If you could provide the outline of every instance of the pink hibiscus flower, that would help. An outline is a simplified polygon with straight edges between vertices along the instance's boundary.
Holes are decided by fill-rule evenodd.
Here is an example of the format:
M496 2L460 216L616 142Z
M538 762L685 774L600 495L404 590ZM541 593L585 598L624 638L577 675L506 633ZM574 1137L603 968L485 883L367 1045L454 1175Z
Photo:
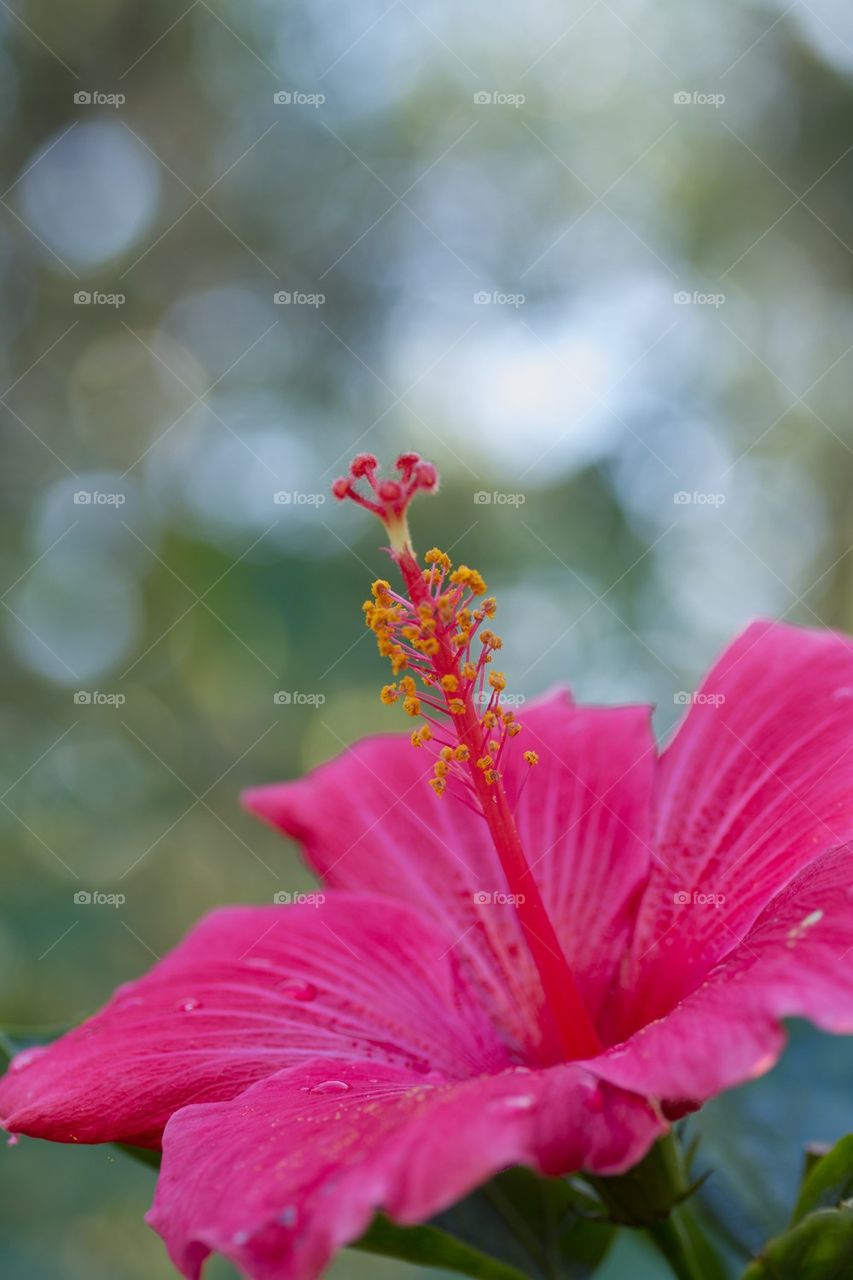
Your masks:
M615 1174L636 1164L677 1115L772 1066L784 1044L780 1018L803 1014L828 1031L853 1032L853 966L839 963L853 946L853 719L853 645L841 636L764 623L751 626L714 665L669 746L657 753L647 707L580 708L562 691L514 714L493 661L502 643L488 625L496 609L479 574L432 550L421 568L411 548L404 514L413 492L436 488L436 471L412 454L398 460L399 480L378 479L375 459L363 454L333 490L381 515L405 591L377 581L364 611L396 678L381 694L413 718L413 735L369 738L301 781L250 791L247 807L299 841L329 890L322 903L222 910L205 919L149 974L120 988L102 1012L52 1045L18 1055L0 1085L0 1115L6 1130L66 1142L126 1142L164 1150L151 1221L183 1275L195 1279L210 1252L224 1253L252 1280L311 1280L339 1248L361 1236L380 1207L400 1223L424 1222L500 1170L522 1164L546 1174Z

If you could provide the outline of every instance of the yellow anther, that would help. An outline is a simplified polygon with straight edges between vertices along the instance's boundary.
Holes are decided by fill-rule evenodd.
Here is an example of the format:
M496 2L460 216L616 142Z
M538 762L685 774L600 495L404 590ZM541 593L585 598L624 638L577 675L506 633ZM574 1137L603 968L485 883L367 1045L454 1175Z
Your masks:
M420 701L417 697L411 696L407 696L404 700L403 707L406 714L412 717L418 716L421 711L421 706Z
M480 634L481 643L488 648L496 650L501 648L503 644L502 639L489 629L484 629Z
M453 749L448 745L441 747L440 756L442 760L448 762L453 759Z
M489 751L493 753L497 753L500 748L500 743L492 738L488 743Z
M433 789L437 795L442 795L446 789L446 781L442 778L434 777L429 780L429 784Z
M506 687L506 678L503 673L496 671L491 673L488 678L489 685L495 690L499 692L504 690Z
M470 638L469 633L465 632L460 632L453 636L451 642L456 649L464 647L468 643Z
M433 735L429 725L426 724L421 727L420 732L421 742L424 743L430 740Z
M452 715L460 715L464 714L465 708L465 704L463 700L458 698L451 698L448 703L448 709Z
M381 702L386 705L392 705L398 698L399 694L394 684L388 684L383 686L380 695Z
M437 777L442 778L446 776L448 772L448 765L446 761L441 759L435 761L434 768L434 775Z
M515 719L515 712L510 709L501 709L500 713L505 724L509 724Z
M510 737L513 737L522 731L522 725L516 721L512 721L507 727L507 732Z
M467 745L461 744L455 748L454 756L457 761L467 761L470 756L470 751Z
M414 647L419 651L429 656L433 656L438 652L440 647L438 640L434 637L427 637L416 642Z
M492 710L487 710L483 716L483 723L487 729L491 729L495 727L498 719L497 714Z
M460 585L468 587L474 595L483 595L486 590L486 584L479 572L465 565L460 565L458 569L451 574L450 581L455 585Z
M388 604L392 601L390 595L391 589L391 585L387 580L377 579L372 583L371 590L373 596L379 603Z
M446 572L450 570L451 566L450 557L439 549L434 547L427 552L424 558L427 565L435 565Z
M524 760L531 766L538 764L539 758L538 753L532 750L524 751Z
M461 671L462 676L467 680L473 680L476 676L477 671L475 665L469 661L462 666Z
M477 767L478 768L485 771L492 767L493 761L491 755L486 754L479 758L476 763Z
M483 601L481 607L485 615L492 618L495 614L497 609L497 602L494 597L490 597Z
M456 676L451 674L447 674L441 678L441 686L444 691L449 692L455 692L458 688L458 680Z
M496 770L492 769L485 770L484 776L486 783L490 785L494 785L498 778L498 774Z
M417 692L417 688L414 679L410 676L403 676L399 682L399 687L402 693L408 696L414 696Z
M392 672L395 676L409 664L405 654L402 649L396 648L390 655L392 666Z
M423 745L422 742L420 731L416 729L412 732L410 740L412 747L419 748Z

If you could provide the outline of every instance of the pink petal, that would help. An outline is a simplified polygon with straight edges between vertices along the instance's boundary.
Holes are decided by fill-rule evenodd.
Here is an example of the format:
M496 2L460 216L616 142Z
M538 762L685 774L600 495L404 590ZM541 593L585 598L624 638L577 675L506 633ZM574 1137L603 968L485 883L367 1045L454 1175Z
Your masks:
M247 807L304 844L309 861L330 885L376 890L415 903L444 923L457 942L456 950L506 1035L533 1055L539 1040L539 980L529 961L514 907L493 901L509 888L483 820L450 795L438 799L427 786L432 757L412 748L406 736L387 736L364 740L304 780L252 790L243 797ZM575 708L564 692L529 707L519 715L526 732L510 745L506 766L507 791L512 798L524 781L518 808L519 827L536 879L591 1008L597 1011L623 957L634 898L647 873L650 798L655 756L646 708ZM538 752L541 763L531 770L522 758L524 743Z
M361 1236L379 1207L404 1224L422 1221L454 1202L499 1170L522 1163L554 1175L584 1166L602 1172L620 1171L640 1158L662 1127L643 1102L597 1081L576 1064L532 1072L512 1071L463 1083L426 1083L398 1066L328 1062L297 1067L263 1081L232 1102L189 1107L174 1115L165 1132L163 1166L149 1223L164 1237L177 1269L194 1280L211 1250L227 1255L251 1280L315 1280L337 1249Z
M800 870L827 850L853 838L853 642L836 634L760 622L750 627L723 655L707 677L674 740L662 755L656 821L656 861L640 914L633 958L641 986L634 998L634 1026L660 1014L691 989L753 923L766 903ZM707 897L721 894L725 901L719 911L707 905Z
M156 1146L169 1115L189 1103L231 1098L256 1081L295 1063L326 1057L345 1057L457 1078L507 1067L510 1059L460 978L450 940L433 922L412 909L375 896L330 893L325 904L220 910L203 920L178 947L145 976L122 987L101 1012L42 1052L20 1054L0 1083L0 1118L5 1129L60 1141L126 1141Z
M802 1015L829 1032L853 1034L853 850L850 846L824 854L767 905L743 940L694 993L671 1012L595 1062L596 1074L652 1097L696 1103L738 1083L765 1073L776 1061L785 1043L780 1019Z

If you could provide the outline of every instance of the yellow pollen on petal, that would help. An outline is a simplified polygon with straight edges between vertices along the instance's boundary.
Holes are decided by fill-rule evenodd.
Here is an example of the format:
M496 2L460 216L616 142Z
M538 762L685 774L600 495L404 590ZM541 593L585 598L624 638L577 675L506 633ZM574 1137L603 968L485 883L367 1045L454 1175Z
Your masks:
M524 760L531 766L538 764L539 760L538 753L532 750L524 751Z

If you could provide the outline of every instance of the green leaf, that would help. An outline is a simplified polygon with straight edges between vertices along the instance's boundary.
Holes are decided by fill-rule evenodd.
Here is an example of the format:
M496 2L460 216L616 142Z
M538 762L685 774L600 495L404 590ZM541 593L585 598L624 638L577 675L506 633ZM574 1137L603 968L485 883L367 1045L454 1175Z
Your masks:
M379 1214L368 1231L354 1247L363 1251L420 1265L440 1268L479 1280L529 1280L525 1273L498 1261L459 1241L445 1232L433 1226L402 1227Z
M853 1210L846 1206L836 1209L823 1209L810 1214L790 1231L770 1242L744 1273L742 1280L847 1280L853 1272Z
M808 1214L820 1209L839 1207L843 1201L853 1198L853 1135L848 1135L812 1164L803 1182L792 1219L794 1225Z
M564 1179L544 1178L520 1167L503 1173L429 1223L426 1228L400 1228L381 1217L356 1247L375 1252L388 1252L375 1247L374 1229L382 1222L386 1243L388 1226L394 1230L392 1256L422 1265L445 1266L464 1275L522 1277L532 1280L586 1280L594 1273L614 1239L615 1231L610 1224L587 1220L583 1215L601 1207L585 1192ZM471 1264L501 1267L501 1271L471 1271L459 1263L442 1262L437 1255L421 1253L421 1247L462 1248L472 1252ZM421 1229L431 1233L428 1239L416 1235Z

